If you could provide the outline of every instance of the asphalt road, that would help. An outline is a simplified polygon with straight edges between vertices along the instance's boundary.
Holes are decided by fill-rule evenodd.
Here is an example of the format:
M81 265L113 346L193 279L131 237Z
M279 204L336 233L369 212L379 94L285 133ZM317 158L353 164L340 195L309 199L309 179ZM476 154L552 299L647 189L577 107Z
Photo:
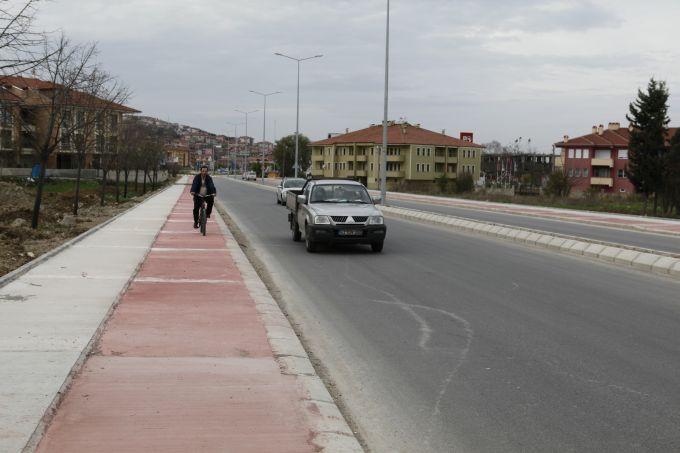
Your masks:
M680 284L670 279L504 242L390 218L384 252L373 255L368 247L354 246L312 254L290 239L285 208L275 205L273 192L216 177L218 195L248 237L252 248L262 257L282 293L286 309L301 330L314 355L322 361L371 451L543 452L548 451L680 451Z
M641 232L630 230L593 225L581 223L561 221L529 216L477 210L407 201L393 200L388 203L393 206L447 214L465 218L539 230L555 233L577 236L594 240L610 242L680 254L680 237L667 235Z

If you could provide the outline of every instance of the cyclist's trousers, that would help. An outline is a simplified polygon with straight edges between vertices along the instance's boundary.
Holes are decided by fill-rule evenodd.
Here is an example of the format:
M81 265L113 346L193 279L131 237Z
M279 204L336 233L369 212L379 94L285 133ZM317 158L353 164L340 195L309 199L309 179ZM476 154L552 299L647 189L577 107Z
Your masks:
M199 223L199 217L198 219L200 209L203 199L197 196L194 196L194 204L193 213L194 223ZM214 197L212 196L210 197L206 197L205 200L207 204L207 209L206 211L208 218L211 214L214 201Z

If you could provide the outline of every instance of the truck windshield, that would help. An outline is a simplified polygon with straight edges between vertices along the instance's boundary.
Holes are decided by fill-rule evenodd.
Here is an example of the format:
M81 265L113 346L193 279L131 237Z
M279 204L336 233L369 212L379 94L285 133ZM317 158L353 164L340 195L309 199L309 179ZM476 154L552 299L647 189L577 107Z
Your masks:
M335 184L325 184L313 187L310 199L311 203L350 203L371 204L372 200L364 187L359 185Z
M284 189L285 188L299 188L303 186L306 181L305 179L286 179L283 184Z

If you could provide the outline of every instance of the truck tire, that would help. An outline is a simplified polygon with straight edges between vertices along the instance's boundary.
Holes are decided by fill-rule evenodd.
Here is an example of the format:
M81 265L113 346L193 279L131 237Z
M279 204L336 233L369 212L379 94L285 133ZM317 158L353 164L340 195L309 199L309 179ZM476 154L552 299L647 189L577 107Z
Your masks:
M378 242L376 242L371 244L371 248L374 253L378 253L382 251L383 249L384 242L382 241Z
M298 227L297 223L294 219L291 224L292 236L293 241L298 242L301 240L301 232Z
M309 230L306 227L305 244L307 252L312 253L316 252L317 248L317 243L310 240Z

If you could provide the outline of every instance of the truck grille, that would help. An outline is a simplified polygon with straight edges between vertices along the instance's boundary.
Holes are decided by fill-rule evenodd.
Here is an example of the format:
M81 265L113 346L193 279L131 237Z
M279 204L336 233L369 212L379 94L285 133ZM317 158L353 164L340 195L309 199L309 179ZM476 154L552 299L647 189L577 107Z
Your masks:
M336 223L346 223L350 217L348 216L331 216L332 220ZM351 218L353 219L353 223L364 223L368 220L368 216L352 216Z

